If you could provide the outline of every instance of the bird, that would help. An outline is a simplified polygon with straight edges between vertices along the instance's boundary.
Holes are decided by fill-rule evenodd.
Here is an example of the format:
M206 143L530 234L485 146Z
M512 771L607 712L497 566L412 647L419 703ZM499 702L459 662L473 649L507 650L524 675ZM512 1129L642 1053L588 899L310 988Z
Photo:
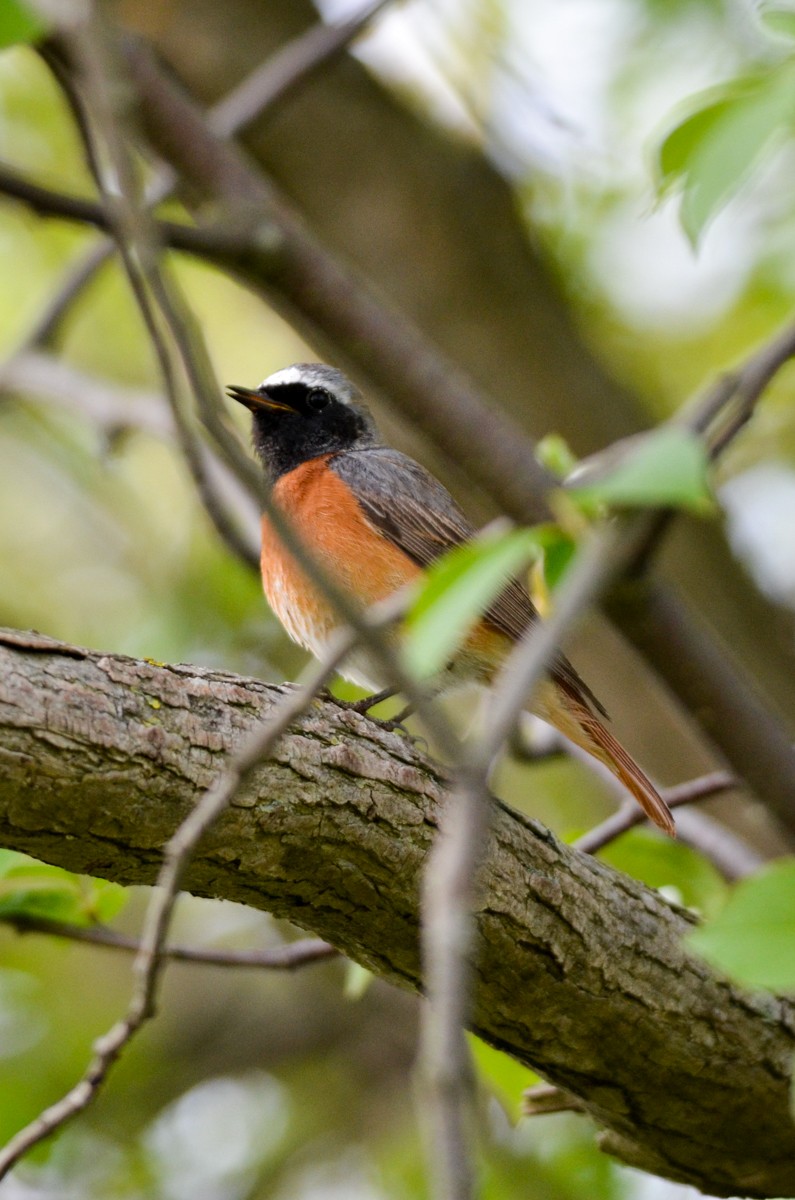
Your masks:
M445 552L472 539L477 531L445 487L417 461L381 442L374 420L359 389L337 368L317 361L282 367L253 389L231 384L226 392L251 412L253 447L264 469L272 500L334 582L367 608L420 579L427 568ZM607 712L565 656L558 652L533 700L533 712L601 763L627 788L650 820L669 835L676 836L670 809L639 765L606 726ZM333 605L293 559L266 512L261 525L261 575L266 599L290 638L321 659L341 622ZM540 617L524 584L512 579L476 624L446 670L446 683L472 681L488 686L517 641ZM372 692L383 686L367 653L358 650L339 668L345 677Z

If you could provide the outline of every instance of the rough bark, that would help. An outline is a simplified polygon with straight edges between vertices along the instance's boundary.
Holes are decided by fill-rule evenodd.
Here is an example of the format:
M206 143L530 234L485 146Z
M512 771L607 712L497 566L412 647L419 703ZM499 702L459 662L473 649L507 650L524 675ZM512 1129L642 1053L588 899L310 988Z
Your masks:
M605 1133L604 1146L632 1164L720 1195L795 1196L795 1130L789 1112L789 1083L795 1046L795 1008L780 997L743 994L686 953L681 944L690 920L649 889L558 843L548 832L494 801L491 833L478 883L476 988L472 1027L485 1038L580 1098ZM66 867L132 884L153 881L161 846L249 727L267 715L281 689L232 675L103 655L8 631L0 634L0 831L4 844ZM444 773L410 742L330 703L317 701L197 851L186 882L191 891L263 907L333 942L344 952L402 987L420 988L417 934L419 879L445 795Z

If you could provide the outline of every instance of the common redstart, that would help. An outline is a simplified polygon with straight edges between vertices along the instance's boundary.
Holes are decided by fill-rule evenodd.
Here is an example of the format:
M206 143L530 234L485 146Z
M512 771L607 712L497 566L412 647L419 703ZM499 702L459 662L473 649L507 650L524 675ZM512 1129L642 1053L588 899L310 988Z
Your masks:
M472 538L475 530L443 485L413 459L380 443L376 427L359 391L338 369L319 363L300 363L275 372L256 389L232 386L228 393L253 413L253 444L272 486L272 496L322 567L365 608L413 581L445 551ZM605 765L627 787L649 818L669 834L676 832L671 812L646 775L603 723L606 711L565 657L558 654L535 697L533 711ZM320 658L340 620L329 601L296 564L264 516L262 522L262 578L267 601L291 638ZM472 630L448 669L450 682L471 680L488 684L518 639L540 618L524 585L512 580ZM362 652L343 664L343 675L372 691L379 686L369 659Z

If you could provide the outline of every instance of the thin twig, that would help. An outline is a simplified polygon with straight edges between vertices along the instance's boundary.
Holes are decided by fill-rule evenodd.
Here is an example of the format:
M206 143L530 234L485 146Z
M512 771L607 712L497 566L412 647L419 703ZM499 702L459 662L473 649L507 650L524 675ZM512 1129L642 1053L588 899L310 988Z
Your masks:
M128 427L160 439L174 438L174 427L157 394L111 382L86 373L54 355L40 351L24 350L0 366L0 388L40 399L49 398L55 405L80 414L108 436Z
M795 356L795 323L790 322L745 361L737 371L723 375L701 396L673 416L671 423L680 425L703 437L710 460L715 462L749 422L768 385L781 368ZM627 566L627 574L635 579L644 575L676 515L675 510L668 509L658 513L645 538L638 546L632 560Z
M422 1065L429 1103L431 1132L428 1138L428 1155L435 1183L434 1195L440 1200L471 1200L475 1193L475 1156L476 1138L474 1073L465 1033L469 1015L473 966L474 924L472 915L473 887L477 867L488 832L490 798L483 774L464 765L457 771L455 789L440 818L439 832L423 876L422 915L422 961L427 1003L423 1008L421 1025Z
M6 163L0 161L0 193L17 200L44 217L55 217L95 227L106 233L112 233L112 219L101 203L89 198L80 197L35 183ZM205 257L219 253L223 255L236 254L243 250L248 243L245 233L222 223L200 226L159 219L155 226L159 241L172 248Z
M316 72L346 49L392 0L378 0L340 25L327 25L321 21L293 39L270 56L209 110L207 116L208 127L220 136L230 137L240 132L268 111L272 111ZM51 345L68 310L114 252L115 242L108 237L93 245L70 266L61 284L26 336L26 347L42 347ZM178 178L172 168L164 165L146 187L146 207L153 209L173 193Z
M263 502L278 532L299 562L335 602L348 627L331 662L322 663L315 673L312 687L302 691L284 707L284 721L273 721L248 742L236 759L211 787L168 845L159 884L148 909L135 969L139 981L126 1016L95 1044L93 1061L83 1079L70 1092L12 1140L0 1156L0 1178L31 1147L89 1104L121 1050L153 1013L165 941L181 875L194 846L294 716L308 704L315 689L324 682L359 635L422 714L434 736L455 755L459 745L448 725L405 671L381 632L319 568L268 496ZM210 422L217 422L217 388L212 396L212 370L198 334L160 271L153 240L137 201L130 163L115 123L117 118L107 92L109 73L104 28L101 32L94 20L68 33L82 64L89 93L84 125L90 138L96 129L115 172L107 182L100 170L99 181L122 256L151 335L156 343L166 381L176 390L168 348L160 335L158 317L149 303L150 288L180 354L182 364ZM105 161L102 152L89 155L97 163Z
M594 531L580 551L557 596L552 616L531 628L509 657L496 682L490 720L469 761L469 773L461 771L454 805L445 813L446 837L436 845L426 877L424 947L426 980L431 1001L424 1019L425 1058L432 1082L436 1116L438 1195L445 1200L467 1198L473 1194L470 1058L460 1029L466 1018L471 970L467 957L472 940L471 895L476 866L487 823L486 778L492 761L514 728L519 713L528 706L532 692L570 628L630 561L658 517L655 513L642 513L618 519ZM735 782L723 774L692 782L670 792L676 804L692 803L699 795L714 794ZM643 819L641 811L633 804L632 824ZM613 825L623 824L627 816L619 813Z
M332 946L320 939L308 938L261 950L218 950L186 946L170 946L161 951L164 960L216 966L276 970L290 970L338 956L339 952ZM141 941L101 925L82 926L38 916L17 915L13 916L0 916L0 922L13 928L19 934L38 934L55 936L99 947L133 953L141 952Z
M359 13L335 26L320 22L287 43L273 54L222 100L215 105L208 115L208 124L213 131L222 137L230 137L276 107L289 95L349 46L392 0L378 0L364 6Z
M148 212L138 200L137 181L129 150L119 131L119 119L126 115L117 111L119 91L111 89L108 81L118 75L109 37L98 32L98 18L85 24L85 36L72 33L73 45L79 58L85 98L75 85L71 74L55 52L49 55L50 66L57 67L57 77L69 100L84 143L86 156L111 219L112 233L159 366L182 453L206 511L219 536L233 554L255 570L259 567L258 544L229 512L209 472L203 449L184 406L177 370L151 297L160 284L158 249Z
M631 829L648 822L646 816L634 801L627 801L616 812L575 841L573 845L583 853L594 854ZM717 771L664 790L661 794L669 808L673 809L703 800L738 787L738 780L728 772Z
M790 323L749 357L736 372L719 380L693 408L683 414L685 423L696 432L705 436L713 459L719 456L751 419L757 403L771 381L781 368L795 356L795 324Z
M553 1114L570 1111L575 1112L585 1112L586 1108L580 1099L571 1093L550 1084L543 1083L532 1086L523 1093L522 1114L529 1117Z

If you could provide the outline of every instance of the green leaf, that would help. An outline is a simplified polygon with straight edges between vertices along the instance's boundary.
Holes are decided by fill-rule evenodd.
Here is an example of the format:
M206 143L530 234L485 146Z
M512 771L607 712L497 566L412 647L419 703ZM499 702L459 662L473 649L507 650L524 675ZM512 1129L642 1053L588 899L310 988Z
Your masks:
M661 837L651 830L635 829L601 851L599 858L652 888L662 889L669 898L687 907L696 909L706 916L716 915L726 902L729 890L725 882L716 869L699 853L679 841Z
M741 984L774 990L795 990L795 858L779 861L738 884L733 890L727 904L718 916L688 937L689 947Z
M661 144L658 156L658 193L665 196L686 175L702 143L707 139L715 125L719 122L732 101L725 98L724 91L711 92L716 98L713 102L707 103L691 114L669 132Z
M578 461L564 438L557 434L548 434L537 443L535 455L538 462L557 478L563 480L575 469Z
M431 675L446 665L473 624L517 572L544 549L538 534L534 529L517 529L504 533L489 533L450 551L432 565L406 616L404 652L409 670L421 677Z
M684 229L694 246L709 221L739 188L761 158L781 136L792 131L795 114L795 63L789 61L767 72L733 82L721 91L712 90L705 94L699 107L666 136L659 153L660 190L665 193L676 180L682 182L683 190L680 218Z
M536 531L540 539L544 580L548 588L553 591L558 587L575 555L577 547L575 540L556 525L536 526Z
M74 924L86 925L110 919L126 901L126 890L118 885L73 874L61 868L44 864L13 851L0 850L0 918L21 917L44 917Z
M579 487L576 483L566 489L588 511L603 505L614 507L669 507L682 508L701 514L712 510L712 501L707 479L707 454L700 437L680 427L665 425L632 441L632 445L615 465L600 478L592 479Z
M38 39L45 31L47 25L21 0L3 0L0 4L0 48L4 48L21 43L30 43Z

